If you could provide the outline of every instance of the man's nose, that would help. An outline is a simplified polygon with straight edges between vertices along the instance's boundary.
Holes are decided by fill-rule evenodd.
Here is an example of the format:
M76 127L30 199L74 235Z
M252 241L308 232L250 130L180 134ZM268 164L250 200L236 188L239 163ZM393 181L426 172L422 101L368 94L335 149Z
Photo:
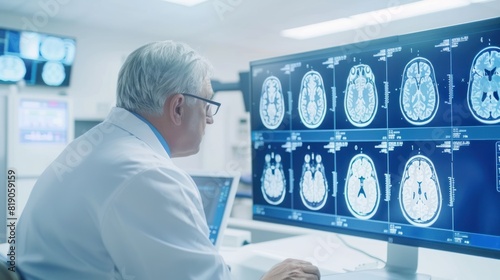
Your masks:
M213 124L214 122L213 116L206 116L206 123L209 124Z

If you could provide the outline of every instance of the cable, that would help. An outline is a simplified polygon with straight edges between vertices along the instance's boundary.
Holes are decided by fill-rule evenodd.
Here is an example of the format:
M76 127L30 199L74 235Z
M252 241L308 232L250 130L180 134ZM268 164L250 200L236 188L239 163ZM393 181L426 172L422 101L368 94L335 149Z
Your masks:
M363 254L375 260L384 264L385 265L386 263L387 262L365 251L353 246L349 244L338 234L336 234L336 235L343 244L345 246L353 250Z

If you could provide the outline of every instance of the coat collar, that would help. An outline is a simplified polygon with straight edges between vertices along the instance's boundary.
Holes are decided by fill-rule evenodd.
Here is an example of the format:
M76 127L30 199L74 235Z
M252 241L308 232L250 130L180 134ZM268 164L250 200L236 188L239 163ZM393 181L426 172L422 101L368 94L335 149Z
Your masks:
M159 133L157 136L151 127L149 127L149 123L139 118L132 113L125 109L117 107L112 108L105 121L113 124L127 131L150 146L155 152L161 155L166 158L170 158L170 157L167 151L169 151L168 144L165 142L163 143L167 145L166 149L160 140L164 140Z

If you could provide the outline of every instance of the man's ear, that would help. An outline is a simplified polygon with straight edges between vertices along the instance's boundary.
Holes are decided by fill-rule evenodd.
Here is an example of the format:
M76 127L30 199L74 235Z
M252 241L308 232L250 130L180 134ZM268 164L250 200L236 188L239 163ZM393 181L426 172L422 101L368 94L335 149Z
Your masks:
M182 116L184 111L184 107L185 99L183 95L179 94L174 94L176 95L170 96L165 102L165 104L164 109L168 110L166 112L171 120L175 125L179 125L181 124Z

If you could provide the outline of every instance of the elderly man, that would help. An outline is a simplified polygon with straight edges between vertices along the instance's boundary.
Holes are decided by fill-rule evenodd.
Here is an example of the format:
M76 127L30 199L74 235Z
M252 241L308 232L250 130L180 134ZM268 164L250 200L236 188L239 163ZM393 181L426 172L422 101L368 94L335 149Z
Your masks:
M229 279L230 271L210 241L209 234L200 196L195 184L188 174L174 165L171 158L197 154L207 124L212 124L220 104L211 100L213 93L210 82L210 64L187 45L170 41L149 43L132 52L120 70L117 88L117 106L111 110L106 120L71 143L40 177L35 186L19 222L17 234L18 266L25 279ZM272 268L262 279L319 279L319 269L307 262L289 259Z

